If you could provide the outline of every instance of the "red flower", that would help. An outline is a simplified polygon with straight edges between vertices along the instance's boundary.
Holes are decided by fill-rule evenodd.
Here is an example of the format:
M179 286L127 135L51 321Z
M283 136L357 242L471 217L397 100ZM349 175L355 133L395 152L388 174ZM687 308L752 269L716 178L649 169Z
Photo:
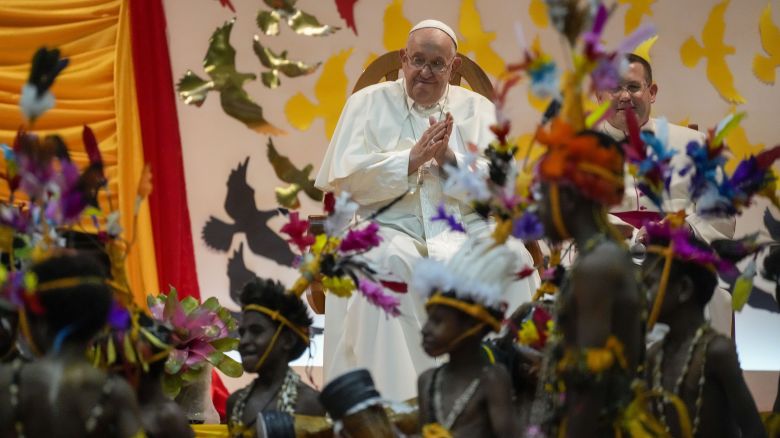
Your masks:
M290 236L289 242L297 246L303 254L315 241L315 236L308 233L309 227L309 221L305 220L299 220L298 212L291 212L289 215L290 221L281 228L280 232L287 234Z

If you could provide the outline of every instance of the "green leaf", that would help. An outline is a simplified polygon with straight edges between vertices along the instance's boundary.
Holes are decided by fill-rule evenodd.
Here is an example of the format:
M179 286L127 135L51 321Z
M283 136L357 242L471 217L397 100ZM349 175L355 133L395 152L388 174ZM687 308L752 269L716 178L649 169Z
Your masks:
M181 369L186 359L186 355L180 354L175 354L176 350L174 350L174 353L169 355L165 363L165 372L169 374L177 374Z
M181 300L181 305L184 311L184 313L188 315L199 306L199 304L197 300L191 296L188 296Z
M154 346L162 350L170 349L172 347L166 344L146 329L140 326L140 333Z
M165 320L171 320L176 308L179 304L176 290L172 288L169 292L165 297L165 304L163 312L163 316Z
M223 354L223 358L217 366L218 369L227 376L236 378L241 376L243 373L243 369L242 365L228 356Z
M178 375L163 374L162 379L162 383L163 391L167 396L171 398L175 398L179 393L181 389L182 383L182 378Z
M123 350L126 361L132 364L136 363L136 353L130 337L128 334L123 337Z
M107 339L106 351L107 363L110 364L114 364L116 360L116 349L114 341L113 336L109 335Z
M92 361L92 363L94 367L98 368L100 367L101 353L101 345L97 342L94 347Z
M239 344L239 340L235 338L226 337L226 338L219 339L211 342L210 344L216 349L221 352L231 351L237 349Z
M202 305L202 307L212 311L217 311L220 307L220 305L216 297L209 297Z
M202 368L194 369L196 368L190 368L185 372L181 374L181 378L183 383L192 383L198 381L202 376L204 369Z

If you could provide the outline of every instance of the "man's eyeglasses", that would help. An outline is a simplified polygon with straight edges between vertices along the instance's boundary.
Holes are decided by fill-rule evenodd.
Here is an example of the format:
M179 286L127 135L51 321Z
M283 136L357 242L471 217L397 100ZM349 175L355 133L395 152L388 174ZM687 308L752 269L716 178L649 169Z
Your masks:
M448 67L451 64L442 60L436 60L431 62L427 62L424 58L415 56L415 57L408 58L408 61L411 66L418 70L423 70L427 65L432 73L437 74L443 74Z
M619 95L622 91L626 91L630 94L638 94L642 92L646 87L644 83L637 83L629 83L620 85L616 87L610 89L609 92L613 95Z

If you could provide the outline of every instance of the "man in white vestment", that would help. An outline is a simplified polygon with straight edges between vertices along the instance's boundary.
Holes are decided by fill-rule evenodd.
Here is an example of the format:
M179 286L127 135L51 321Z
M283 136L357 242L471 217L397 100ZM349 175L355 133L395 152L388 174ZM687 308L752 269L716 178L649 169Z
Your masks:
M405 193L401 201L377 218L384 244L368 254L375 266L409 284L413 265L424 256L447 260L466 239L466 234L451 231L446 221L432 221L440 204L464 226L469 236L489 236L489 225L469 205L443 193L444 164L461 165L466 158L467 144L472 143L482 150L495 138L489 128L495 121L495 108L491 101L474 92L448 84L452 73L460 66L455 33L445 23L427 19L411 29L406 49L400 51L403 74L401 78L367 87L353 94L346 103L316 179L316 186L324 191L348 192L359 206L358 216L365 217ZM401 317L389 318L356 293L349 299L328 298L326 308L324 367L325 379L329 380L350 369L364 367L369 369L380 392L386 398L400 400L416 397L417 376L436 363L422 351L420 330L426 319L422 298L412 289L401 296ZM514 291L508 292L510 310L530 299L538 277L515 282ZM533 261L521 243L513 246L521 253L519 270Z
M648 130L661 135L657 128L664 123L650 116L651 108L656 99L658 85L653 82L651 66L646 60L634 54L628 54L628 68L622 75L620 86L612 90L600 92L597 96L599 102L611 100L616 110L612 116L600 126L599 130L618 140L625 138L627 130L624 112L625 108L631 107L636 115L641 130ZM735 217L723 218L704 218L693 213L694 205L690 202L689 189L689 177L682 178L676 172L670 183L670 191L668 197L664 199L664 209L668 212L687 210L686 222L697 237L708 243L717 239L729 239L734 237L736 221ZM613 222L625 229L631 230L635 241L644 241L645 231L642 225L645 221L661 219L656 206L638 190L634 177L626 171L625 195L622 203L611 210ZM668 133L668 146L681 152L672 159L672 166L676 169L681 169L688 158L685 154L687 144L693 140L703 144L705 137L703 133L666 122ZM730 337L732 317L730 296L726 290L718 288L708 306L712 327Z

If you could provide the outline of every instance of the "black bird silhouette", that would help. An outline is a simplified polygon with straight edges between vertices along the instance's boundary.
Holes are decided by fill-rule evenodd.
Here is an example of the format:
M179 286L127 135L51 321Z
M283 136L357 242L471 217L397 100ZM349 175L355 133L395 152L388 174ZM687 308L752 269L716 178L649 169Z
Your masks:
M209 247L224 252L230 248L234 236L239 233L244 233L250 250L255 254L273 260L282 265L288 265L292 263L294 255L290 249L288 243L269 227L267 223L270 219L282 213L281 209L263 210L258 210L254 196L254 189L246 182L246 175L249 157L232 170L227 182L228 189L224 207L228 215L234 223L227 223L213 216L209 218L202 230L202 238Z
M256 274L245 265L243 254L243 243L241 243L238 249L234 251L232 257L228 260L227 271L227 275L229 279L230 296L235 303L241 305L240 297L242 288L248 283L259 278Z

